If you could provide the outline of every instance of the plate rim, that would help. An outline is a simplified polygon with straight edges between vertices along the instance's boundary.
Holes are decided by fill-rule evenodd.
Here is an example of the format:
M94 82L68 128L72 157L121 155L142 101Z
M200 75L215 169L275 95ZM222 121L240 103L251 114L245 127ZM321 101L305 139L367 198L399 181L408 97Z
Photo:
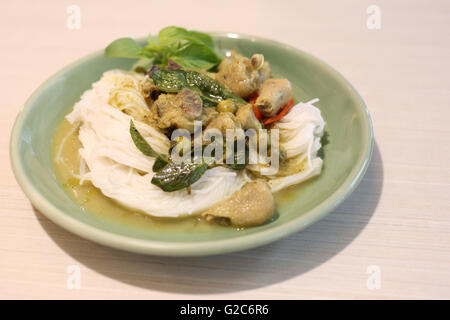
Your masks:
M373 125L367 106L358 92L348 80L337 70L319 58L305 51L284 43L269 39L242 33L210 31L209 35L222 37L270 43L290 51L299 52L317 61L344 81L356 95L362 107L367 138L364 149L358 159L357 163L343 182L328 198L301 215L283 224L251 234L233 238L200 242L168 242L134 238L97 228L74 218L55 206L43 195L35 189L23 169L18 144L26 116L30 112L35 101L45 89L47 85L70 69L104 53L103 49L91 53L69 64L51 76L36 89L26 101L16 118L11 132L9 149L11 166L17 182L34 207L45 216L55 223L67 230L85 239L113 248L143 254L148 254L166 256L200 256L221 254L245 250L265 245L302 230L320 220L333 211L354 191L361 181L370 163L373 151L374 140Z

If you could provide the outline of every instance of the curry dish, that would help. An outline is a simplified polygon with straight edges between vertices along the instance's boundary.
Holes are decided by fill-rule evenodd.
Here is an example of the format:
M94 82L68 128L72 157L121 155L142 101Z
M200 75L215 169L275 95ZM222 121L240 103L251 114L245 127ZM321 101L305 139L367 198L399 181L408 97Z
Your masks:
M87 202L89 197L101 198L105 210L135 213L157 219L169 219L173 223L185 221L186 217L194 217L204 224L217 223L241 228L261 225L270 221L276 209L275 193L320 174L323 160L318 156L325 124L319 109L313 105L318 99L307 102L294 102L302 97L294 97L292 84L288 79L272 76L270 63L261 52L246 56L234 51L218 54L210 35L177 27L168 27L160 31L157 40L149 37L148 44L142 47L129 38L117 39L106 48L105 55L110 58L123 57L137 59L132 71L115 69L107 71L84 93L64 120L55 136L53 159L61 180L79 202Z

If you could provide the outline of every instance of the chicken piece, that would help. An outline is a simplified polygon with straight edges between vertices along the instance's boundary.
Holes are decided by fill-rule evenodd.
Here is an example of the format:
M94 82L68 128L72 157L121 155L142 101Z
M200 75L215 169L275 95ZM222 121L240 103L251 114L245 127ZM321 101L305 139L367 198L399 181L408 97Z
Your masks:
M248 227L260 225L266 222L273 216L275 209L275 202L269 186L264 180L260 179L246 183L241 189L237 191L229 198L225 199L214 205L202 214L207 220L222 219L226 219L230 221L233 226L240 227Z
M262 128L262 126L260 122L256 117L253 110L253 105L251 104L247 104L238 110L236 115L237 121L241 126L244 130L251 129L253 129L258 130Z
M152 105L157 99L161 93L159 89L155 86L153 82L147 79L146 81L142 81L140 84L141 92L148 106L151 107Z
M218 113L215 108L204 108L203 111L202 115L200 120L202 121L202 126L204 127L208 126L211 121L217 117Z
M178 101L180 106L184 113L184 115L187 119L192 120L198 119L202 113L202 105L203 103L198 93L191 90L185 88L176 95Z
M286 79L267 79L263 84L260 90L259 95L255 103L259 108L263 116L270 117L276 115L282 107L286 105L289 101L292 95L292 87L290 82Z
M186 129L192 134L194 131L194 126L193 121L200 118L202 115L202 101L199 95L193 91L188 89L184 89L177 94L161 94L151 107L151 114L156 126L162 129L167 129L171 127Z
M231 56L223 59L218 68L218 72L215 77L215 79L229 89L233 93L243 98L246 98L255 93L264 81L270 77L271 72L268 62L264 62L264 57L260 54L253 55L251 59L242 56L233 51L232 50Z
M218 129L224 136L225 138L226 130L229 129L234 130L240 128L240 126L237 122L236 116L234 115L230 112L221 112L219 113L218 113L217 117L213 118L206 128L205 131L211 129Z

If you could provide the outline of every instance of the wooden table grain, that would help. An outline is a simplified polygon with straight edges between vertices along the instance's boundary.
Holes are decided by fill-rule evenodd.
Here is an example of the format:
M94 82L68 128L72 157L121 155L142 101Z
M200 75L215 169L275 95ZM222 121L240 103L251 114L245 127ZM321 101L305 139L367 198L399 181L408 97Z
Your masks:
M379 0L311 1L128 1L7 1L0 3L1 73L0 144L0 298L39 299L45 298L70 299L131 298L144 299L297 299L308 298L331 299L340 298L349 299L450 298L450 36L450 1L383 1ZM279 40L310 52L335 67L355 86L367 104L373 119L376 143L372 162L360 186L336 211L304 231L267 246L238 253L202 258L169 258L131 254L97 245L67 232L34 210L15 180L10 167L8 149L10 131L15 118L28 96L48 77L64 66L122 36L144 36L150 31L155 32L167 25L178 25L196 29L242 32ZM369 29L367 21L374 12L370 5L380 8L381 20L380 29ZM71 29L74 25L68 19L74 12L67 8L73 4L80 9L80 29ZM69 285L73 270L79 270L80 287Z

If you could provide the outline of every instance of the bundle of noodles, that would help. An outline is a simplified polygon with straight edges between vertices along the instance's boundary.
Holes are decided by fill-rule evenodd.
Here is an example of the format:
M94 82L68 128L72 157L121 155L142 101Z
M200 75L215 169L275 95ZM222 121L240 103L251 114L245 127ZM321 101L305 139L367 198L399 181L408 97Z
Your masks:
M113 70L105 73L102 82L93 85L93 89L103 98L107 99L109 105L131 116L132 118L145 123L150 114L144 98L142 94L142 89L143 85L146 80L142 74L132 72L128 72L116 70Z
M322 166L322 159L317 156L317 152L321 147L321 138L323 134L325 123L321 115L320 110L313 105L319 99L315 99L305 103L301 102L294 106L282 119L275 123L272 129L278 129L280 150L284 150L286 159L284 164L280 164L280 169L272 167L265 163L261 163L250 165L246 168L251 171L257 174L266 176L269 180L269 184L274 192L278 191L288 186L300 183L316 175L320 174Z
M323 134L325 123L318 108L312 105L319 100L317 98L306 103L300 103L293 107L288 114L274 125L274 129L279 129L280 139L280 145L286 150L286 154L288 159L286 165L275 175L270 177L269 184L273 191L278 191L288 186L302 182L316 175L320 174L323 160L316 155L321 147L321 138Z

